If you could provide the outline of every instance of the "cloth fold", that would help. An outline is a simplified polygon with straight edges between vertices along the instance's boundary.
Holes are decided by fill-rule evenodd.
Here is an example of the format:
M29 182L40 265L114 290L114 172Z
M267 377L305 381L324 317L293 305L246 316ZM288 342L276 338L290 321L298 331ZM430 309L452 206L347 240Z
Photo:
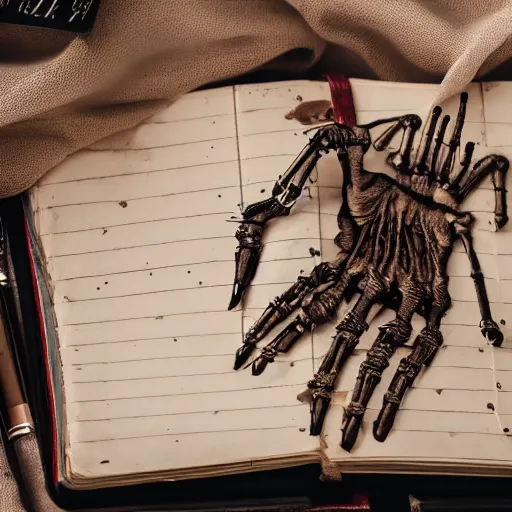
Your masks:
M25 512L25 509L22 504L16 480L13 476L2 441L0 438L0 512Z
M74 37L70 34L37 28L2 26L0 34L0 169L0 197L12 195L28 188L43 174L73 152L113 133L130 128L187 92L209 83L241 76L258 69L286 70L298 79L314 67L318 72L337 71L347 75L396 81L441 82L442 86L437 101L456 93L475 77L494 69L512 56L512 0L341 0L147 0L102 0L94 29L88 37Z

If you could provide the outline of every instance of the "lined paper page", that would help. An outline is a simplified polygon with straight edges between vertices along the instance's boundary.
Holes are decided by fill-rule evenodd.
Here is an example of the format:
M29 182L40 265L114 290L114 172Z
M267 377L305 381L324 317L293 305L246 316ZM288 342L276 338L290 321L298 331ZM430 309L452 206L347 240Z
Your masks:
M64 368L72 471L87 477L169 470L209 465L214 468L236 462L239 471L262 464L262 460L303 454L306 459L319 448L320 439L309 436L309 407L296 398L317 369L348 304L342 303L337 318L300 340L290 352L280 356L258 377L232 370L233 356L246 332L272 299L285 291L301 275L308 275L316 264L336 257L337 214L341 203L341 171L334 153L321 158L291 216L274 219L267 224L260 266L240 309L226 312L233 279L236 223L226 221L238 215L242 207L269 197L274 183L308 141L303 126L284 115L302 101L331 98L327 83L279 82L192 93L136 129L115 136L71 157L43 179L34 194L38 225L52 282ZM394 313L375 308L371 324L340 377L321 441L330 458L355 467L375 458L404 463L411 460L491 463L492 458L507 463L512 457L508 437L502 433L512 415L507 393L512 391L512 377L508 376L512 318L509 227L494 234L494 192L488 179L462 205L475 216L474 239L495 317L508 339L499 350L487 345L478 328L480 317L467 257L461 244L457 242L448 267L453 306L443 320L444 345L429 369L420 375L404 401L393 431L383 444L374 440L370 429L399 360L410 352L407 346L398 350L372 398L359 439L351 455L339 449L342 408L348 403L360 363L378 334L378 326L394 318ZM379 83L355 79L352 83L359 123L410 112L424 117L438 86ZM476 142L475 159L499 148L512 160L512 151L488 130L489 122L506 124L498 107L495 122L490 118L491 102L476 84L471 86L462 146L469 140ZM366 169L393 174L383 163L386 154L370 151L365 162ZM442 106L454 119L458 106L458 97ZM260 349L285 326L283 322L259 344ZM425 323L415 317L411 343Z
M309 422L309 411L295 399L311 371L311 343L293 355L296 361L273 365L257 380L248 372L233 372L234 353L243 341L242 310L227 312L233 278L237 223L226 222L238 214L242 203L259 199L266 178L267 158L278 150L264 139L270 125L265 121L258 127L244 111L235 115L235 101L243 101L231 87L190 94L134 130L115 135L71 157L42 180L32 194L38 226L52 283L65 382L67 419L70 436L69 458L72 472L83 477L106 476L243 463L246 470L260 460L314 452L319 442L304 432ZM287 233L269 232L262 267L248 296L249 312L262 306L257 297L267 297L273 284L295 279L310 243L308 236L298 235L305 225L299 222ZM318 237L318 202L311 202L302 215L313 236ZM285 149L292 156L297 143Z
M504 431L504 417L497 412L506 407L496 386L502 377L496 370L501 367L512 368L507 362L511 337L510 327L500 325L508 341L499 349L488 346L478 327L480 315L468 260L461 243L457 242L448 265L449 289L453 305L444 318L442 324L444 343L429 369L424 369L403 401L392 430L384 444L373 439L372 426L382 405L382 399L400 362L411 350L406 347L398 349L371 399L358 440L350 455L340 448L343 407L348 405L360 365L378 334L378 326L394 319L394 312L373 310L374 318L342 373L324 431L323 437L330 458L342 461L353 470L368 463L373 459L416 463L422 461L478 461L483 464L493 461L512 462L512 447ZM511 251L509 226L499 233L494 232L494 192L489 178L464 203L460 209L471 211L475 218L473 230L474 243L485 277L493 314L496 321L512 318L512 307L503 296L510 287L501 278L510 266L507 258ZM355 90L358 123L403 113L414 86L396 84L391 88L377 84ZM330 241L337 231L335 214L339 204L338 167L332 162L324 162L325 168L319 174L319 183L329 185L320 195L323 252L335 255L337 250ZM474 83L467 90L470 97L461 147L469 140L476 142L475 159L499 149L485 146L495 144L486 137L484 111L480 87ZM336 321L315 331L314 343L317 366L330 344L334 325L342 318L346 305ZM421 101L421 96L429 93L421 88L411 100L411 110L426 119L427 112L421 110L421 104L428 106L429 101ZM367 169L383 172L385 155L373 152L365 163ZM458 107L458 96L443 105L443 112L452 115L447 134L451 131ZM408 346L426 323L417 315L413 323L414 329ZM382 105L386 105L386 112L381 112Z

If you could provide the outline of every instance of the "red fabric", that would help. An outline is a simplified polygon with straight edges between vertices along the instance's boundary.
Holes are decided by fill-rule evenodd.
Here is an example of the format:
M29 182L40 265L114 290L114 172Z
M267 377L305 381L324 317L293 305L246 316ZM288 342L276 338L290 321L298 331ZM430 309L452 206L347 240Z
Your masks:
M329 74L326 75L330 88L333 107L333 118L336 123L345 125L350 128L356 125L356 116L352 92L349 80L342 75L336 74Z
M355 495L352 500L352 503L348 504L338 504L326 505L307 509L303 512L337 512L360 511L371 511L368 499L366 496L359 495Z

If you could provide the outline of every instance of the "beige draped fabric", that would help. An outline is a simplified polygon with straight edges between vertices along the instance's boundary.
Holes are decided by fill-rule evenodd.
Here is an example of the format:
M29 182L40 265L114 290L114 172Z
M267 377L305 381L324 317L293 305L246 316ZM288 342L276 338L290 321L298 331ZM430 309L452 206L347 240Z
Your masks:
M442 81L444 95L455 93L468 82L507 61L512 53L512 0L113 0L102 0L96 24L91 35L84 37L48 30L0 24L0 196L12 195L29 187L43 174L68 155L114 132L131 127L186 92L210 82L239 76L256 69L285 70L300 79L308 69L342 71L348 75L389 80L423 82Z
M340 71L350 76L413 82L442 82L441 97L454 94L472 80L498 68L512 57L512 0L102 0L96 24L89 37L76 37L69 33L0 24L0 197L16 194L31 186L39 177L71 153L115 132L130 128L187 92L206 84L244 75L255 70L286 71L289 78L302 78L309 71ZM21 508L2 450L0 453L0 509L14 511ZM18 446L18 456L24 461L36 444ZM44 494L42 478L26 477ZM42 493L43 500L36 500L39 509L50 510Z

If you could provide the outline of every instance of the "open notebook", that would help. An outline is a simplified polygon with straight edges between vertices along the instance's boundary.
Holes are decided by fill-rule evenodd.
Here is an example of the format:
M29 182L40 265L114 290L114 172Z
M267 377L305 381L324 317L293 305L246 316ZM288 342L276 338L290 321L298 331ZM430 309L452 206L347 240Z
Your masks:
M477 217L473 236L486 279L493 314L507 338L501 348L488 347L477 326L480 318L468 260L459 242L448 264L453 305L443 320L444 345L428 370L421 374L406 397L389 438L381 444L371 436L371 425L381 407L382 397L399 362L410 349L399 348L372 399L360 435L351 454L340 449L340 424L360 364L377 333L378 326L394 317L394 312L372 310L373 322L343 370L321 437L309 436L309 406L297 400L328 349L335 326L348 306L343 304L336 319L305 337L288 354L280 356L261 376L233 370L234 354L247 330L272 298L321 261L334 258L341 182L340 166L334 154L323 157L291 215L272 222L267 231L260 266L241 308L227 312L233 279L236 223L241 207L269 196L274 182L308 141L303 125L284 116L301 101L331 99L327 82L294 81L213 89L190 93L137 128L112 137L69 157L31 189L27 212L46 331L48 362L52 377L58 461L56 479L73 488L94 488L121 484L253 471L315 462L323 463L329 474L359 471L512 474L512 390L512 225L494 234L494 195L489 179L462 206ZM464 138L476 142L475 157L495 151L512 158L512 84L471 84ZM358 123L406 113L419 113L425 120L438 86L351 80ZM373 152L366 161L367 169L384 172L384 154ZM444 111L456 115L458 97L443 104ZM425 324L420 317L414 319L415 333Z

